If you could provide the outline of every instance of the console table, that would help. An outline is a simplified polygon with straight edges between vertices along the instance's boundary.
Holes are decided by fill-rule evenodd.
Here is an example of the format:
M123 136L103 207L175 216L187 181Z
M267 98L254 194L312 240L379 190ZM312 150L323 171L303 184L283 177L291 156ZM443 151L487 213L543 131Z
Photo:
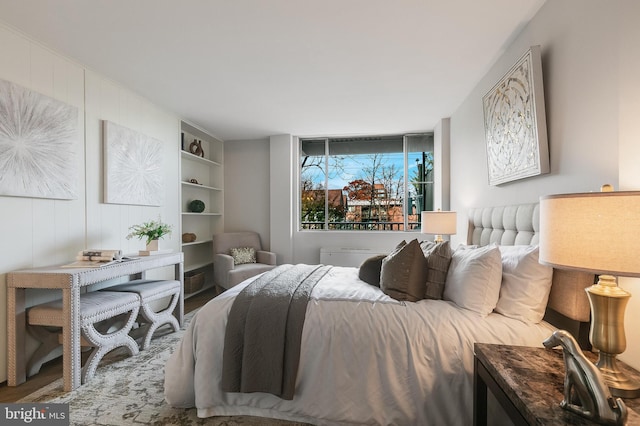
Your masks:
M563 398L565 368L562 351L558 349L551 350L543 348L475 343L474 349L475 353L474 370L474 426L487 426L487 391L491 391L515 425L595 425L594 422L561 408L560 403ZM627 425L640 425L640 398L632 399L623 399L629 413ZM620 368L633 377L637 377L639 373L618 360ZM584 352L589 357L595 360L595 355L590 352Z
M8 369L8 386L16 386L26 381L26 361L25 357L26 325L25 289L61 289L65 322L62 329L64 391L71 391L81 385L81 360L79 312L80 295L82 287L120 277L139 278L144 279L147 270L174 265L175 279L183 283L183 252L144 256L144 257L97 268L65 268L61 265L15 271L7 273ZM182 289L174 314L181 326L183 324L184 308L183 298L184 293Z

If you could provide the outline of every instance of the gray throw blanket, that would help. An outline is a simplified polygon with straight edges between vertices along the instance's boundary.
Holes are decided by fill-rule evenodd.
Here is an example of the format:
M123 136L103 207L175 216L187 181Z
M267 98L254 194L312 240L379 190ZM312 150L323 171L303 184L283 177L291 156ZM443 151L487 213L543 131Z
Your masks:
M226 329L223 353L222 390L228 392L266 392L288 400L293 399L300 354L300 345L307 304L312 290L318 282L329 270L331 266L298 264L300 265L281 265L263 274L238 294L231 308Z

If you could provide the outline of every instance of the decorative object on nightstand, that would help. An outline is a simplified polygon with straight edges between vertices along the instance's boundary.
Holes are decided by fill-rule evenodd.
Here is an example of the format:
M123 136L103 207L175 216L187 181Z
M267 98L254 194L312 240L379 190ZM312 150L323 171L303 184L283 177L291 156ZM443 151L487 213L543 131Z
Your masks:
M439 209L436 211L421 211L421 221L422 225L421 229L421 233L428 234L434 234L435 236L434 242L443 242L442 235L451 235L456 234L456 225L457 217L456 212L450 211L442 211Z
M628 416L626 406L621 398L613 398L599 370L592 362L588 360L571 334L563 330L556 330L543 343L548 350L560 345L563 350L563 356L565 368L564 391L564 398L560 404L562 408L599 423L617 425L624 425Z
M198 213L202 213L205 209L205 204L203 201L196 199L197 200L192 200L189 204L189 210L192 212Z
M596 363L613 395L625 398L635 398L640 396L640 382L631 379L622 373L617 365L616 356L626 350L626 340L624 328L624 311L631 294L617 286L615 276L640 277L640 263L637 256L640 250L640 191L610 191L602 192L563 194L540 197L540 262L557 268L579 270L601 274L598 283L586 289L591 308L590 342L600 352Z

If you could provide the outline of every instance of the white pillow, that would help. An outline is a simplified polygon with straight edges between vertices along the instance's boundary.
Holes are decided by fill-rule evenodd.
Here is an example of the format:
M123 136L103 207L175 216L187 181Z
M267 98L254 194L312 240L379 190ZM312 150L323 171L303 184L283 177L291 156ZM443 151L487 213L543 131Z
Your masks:
M446 280L443 299L452 301L457 305L485 316L491 313L494 309L498 300L502 275L501 255L497 246L493 245L472 249L456 250L453 254Z
M553 268L539 263L539 246L500 246L502 261L502 282L499 299L495 311L508 317L520 320L526 323L539 323L543 318L552 282Z

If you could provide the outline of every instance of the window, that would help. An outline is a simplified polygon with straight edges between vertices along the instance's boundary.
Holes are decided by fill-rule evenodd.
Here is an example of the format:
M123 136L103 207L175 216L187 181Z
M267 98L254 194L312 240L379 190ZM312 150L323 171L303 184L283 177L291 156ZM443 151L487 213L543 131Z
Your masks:
M300 138L300 230L358 230L399 231L420 229L420 214L421 210L433 210L433 134L413 134L409 135L378 136L347 138Z

